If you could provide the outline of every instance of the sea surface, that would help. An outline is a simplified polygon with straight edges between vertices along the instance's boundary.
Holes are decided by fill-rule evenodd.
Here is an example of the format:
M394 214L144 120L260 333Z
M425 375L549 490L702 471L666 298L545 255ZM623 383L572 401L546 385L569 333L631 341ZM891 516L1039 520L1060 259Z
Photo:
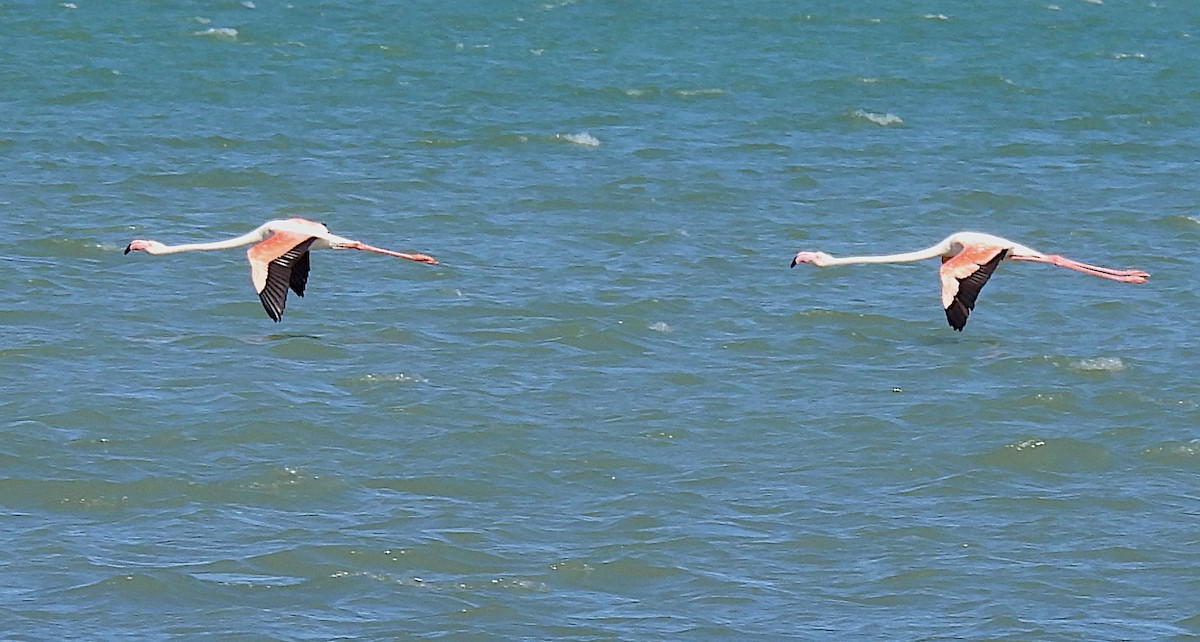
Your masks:
M1190 0L539 1L0 2L0 640L1200 640L1200 41L1200 3ZM949 329L938 301L937 263L788 269L797 250L870 255L922 249L959 230L984 231L1083 261L1153 273L1145 286L1116 283L1041 264L1002 264L962 334ZM269 320L251 287L244 251L122 255L131 238L188 244L236 237L275 217L322 220L335 233L383 247L437 256L436 268L360 252L315 251L307 297L292 296L281 324Z

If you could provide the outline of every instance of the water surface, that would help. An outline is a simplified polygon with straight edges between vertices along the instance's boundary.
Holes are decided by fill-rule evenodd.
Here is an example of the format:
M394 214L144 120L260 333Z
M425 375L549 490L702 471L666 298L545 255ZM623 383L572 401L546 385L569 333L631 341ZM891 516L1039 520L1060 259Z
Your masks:
M1200 636L1196 555L1199 459L1195 247L1200 242L1198 8L1189 2L859 3L550 2L294 4L260 1L128 7L91 2L0 5L3 100L0 268L0 516L0 631L6 639L941 639L1193 639ZM938 306L936 264L788 270L797 249L857 254L918 250L961 228L992 232L1048 252L1154 273L1149 285L1127 286L1041 265L1002 265L963 334L950 331ZM316 252L307 297L292 297L282 324L272 324L253 295L243 252L122 256L131 237L181 244L235 237L273 217L310 217L363 242L438 256L436 269L353 253Z

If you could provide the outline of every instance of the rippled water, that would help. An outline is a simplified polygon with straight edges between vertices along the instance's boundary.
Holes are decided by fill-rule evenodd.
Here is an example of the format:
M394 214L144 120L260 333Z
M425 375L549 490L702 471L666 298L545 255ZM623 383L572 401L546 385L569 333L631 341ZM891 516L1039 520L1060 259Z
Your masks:
M3 94L0 291L0 516L0 631L5 639L1080 639L1200 638L1196 478L1200 470L1195 337L1200 138L1199 5L1186 2L955 3L863 2L847 8L814 3L282 3L256 2L124 6L99 3L0 4ZM918 250L959 229L991 231L1047 252L1154 274L1146 286L1118 284L1040 265L1001 265L962 335L947 327L937 299L936 264L787 269L799 248L854 255ZM438 256L438 268L351 253L315 252L307 297L292 297L282 323L272 324L254 296L241 250L154 257L120 252L133 237L181 244L234 237L273 217L310 217L365 243Z

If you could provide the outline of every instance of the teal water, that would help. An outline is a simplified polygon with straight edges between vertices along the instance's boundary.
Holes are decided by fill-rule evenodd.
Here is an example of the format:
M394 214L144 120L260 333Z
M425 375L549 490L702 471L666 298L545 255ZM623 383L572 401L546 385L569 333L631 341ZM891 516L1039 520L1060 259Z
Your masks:
M0 3L0 208L7 233L0 241L0 637L7 640L751 639L1040 640L1197 639L1200 635L1200 420L1195 249L1200 239L1200 5L1182 0L1006 3L624 2L95 3ZM1151 271L1151 283L1131 287L1041 265L1001 265L962 335L948 328L937 301L936 264L788 270L797 249L886 254L925 247L958 229L981 230L1086 261ZM133 237L177 243L226 239L286 216L312 217L351 239L439 257L437 268L355 253L315 252L307 297L292 297L282 324L271 323L255 297L241 250L156 257L120 252Z

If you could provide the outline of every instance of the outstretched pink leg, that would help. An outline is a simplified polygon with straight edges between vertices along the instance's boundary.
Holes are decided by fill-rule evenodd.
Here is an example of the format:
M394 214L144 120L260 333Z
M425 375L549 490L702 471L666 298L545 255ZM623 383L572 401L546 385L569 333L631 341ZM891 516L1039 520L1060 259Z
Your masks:
M338 245L338 249L353 249L373 252L386 255L410 260L434 265L438 265L438 261L431 256L419 253L414 254L398 252L377 247L356 241Z
M1121 270L1092 265L1066 258L1059 255L1031 256L1025 255L1009 255L1008 259L1044 263L1070 269L1102 278L1128 283L1144 283L1151 275L1141 270L1131 269Z

